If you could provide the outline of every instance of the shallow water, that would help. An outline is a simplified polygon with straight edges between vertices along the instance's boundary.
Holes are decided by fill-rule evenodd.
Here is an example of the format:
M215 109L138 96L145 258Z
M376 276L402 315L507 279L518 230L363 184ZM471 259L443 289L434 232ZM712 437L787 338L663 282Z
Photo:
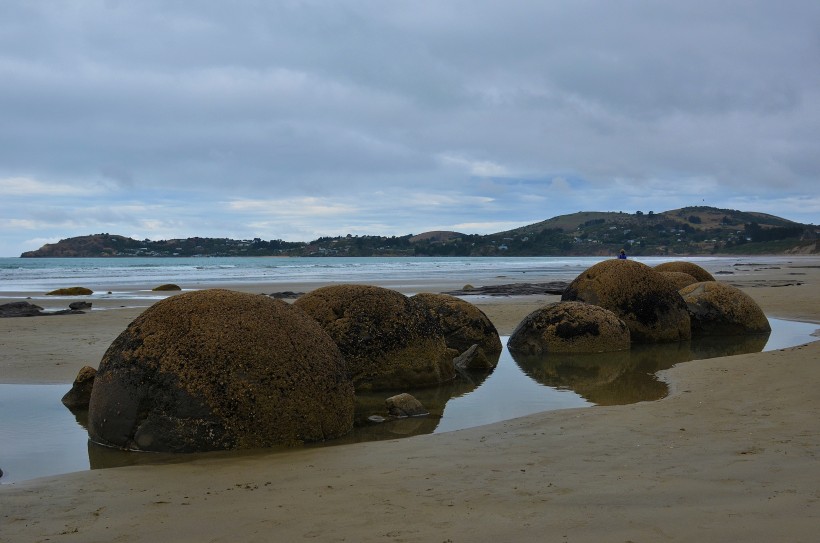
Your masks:
M597 405L625 404L662 398L667 392L666 385L655 378L656 372L684 361L783 348L813 341L811 334L819 328L816 324L770 319L772 330L771 336L713 339L652 346L635 346L631 351L601 355L546 356L513 358L505 347L495 370L488 375L474 374L437 388L412 392L430 412L430 416L374 424L365 422L368 416L374 414L386 415L383 400L392 393L385 392L357 398L357 426L352 433L326 445L397 438L421 434L445 432L482 425L545 411ZM71 385L0 385L0 468L4 473L0 484L77 471L143 463L188 460L191 455L166 455L120 451L99 446L88 442L83 411L73 415L60 401ZM212 455L246 453L207 453Z

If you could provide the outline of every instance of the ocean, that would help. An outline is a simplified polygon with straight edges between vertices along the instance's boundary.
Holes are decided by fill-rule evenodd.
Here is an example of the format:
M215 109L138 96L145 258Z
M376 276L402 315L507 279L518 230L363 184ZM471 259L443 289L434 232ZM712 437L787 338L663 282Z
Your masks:
M455 289L469 283L475 286L513 282L529 282L570 281L587 268L605 259L601 257L363 257L282 258L265 257L175 257L165 258L0 258L0 293L42 293L61 287L82 286L98 291L132 290L168 283L178 283L184 290L236 284L269 284L271 292L291 284L363 283L384 286L398 286L406 295L422 291L427 284L452 285ZM694 257L685 259L697 263L711 272L734 269L735 265L749 259L720 257ZM652 266L672 260L683 260L679 257L647 257L634 259ZM751 260L757 263L782 262L782 258L756 257Z

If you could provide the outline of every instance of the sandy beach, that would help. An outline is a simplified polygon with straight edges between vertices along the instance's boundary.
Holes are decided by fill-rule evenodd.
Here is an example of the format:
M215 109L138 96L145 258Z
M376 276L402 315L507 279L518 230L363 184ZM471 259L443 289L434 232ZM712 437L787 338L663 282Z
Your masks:
M672 392L662 400L624 406L587 408L544 413L471 429L384 442L201 459L180 463L87 471L0 486L0 542L104 542L174 541L209 542L314 540L319 541L473 542L478 541L642 542L659 541L815 541L820 530L820 486L816 475L820 466L820 342L782 350L684 363L662 373ZM0 319L0 383L70 383L84 364L96 367L107 346L149 303L120 308L121 301L99 303L86 315ZM773 317L820 323L820 257L794 257L777 266L748 266L747 273L717 277L745 290ZM475 299L503 335L508 335L526 314L558 296L545 295ZM245 286L243 290L265 293L264 285ZM301 291L307 285L289 285L288 290Z

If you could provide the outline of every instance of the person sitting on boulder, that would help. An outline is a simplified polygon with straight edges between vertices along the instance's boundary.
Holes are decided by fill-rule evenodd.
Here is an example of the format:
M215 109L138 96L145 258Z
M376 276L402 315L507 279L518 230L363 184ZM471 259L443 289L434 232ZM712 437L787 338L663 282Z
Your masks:
M624 249L621 249L619 255L618 254L618 259L627 259L627 256Z

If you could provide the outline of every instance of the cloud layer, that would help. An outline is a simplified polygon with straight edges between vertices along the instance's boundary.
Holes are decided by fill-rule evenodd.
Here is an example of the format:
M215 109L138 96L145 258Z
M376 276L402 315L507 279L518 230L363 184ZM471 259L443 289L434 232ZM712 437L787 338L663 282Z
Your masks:
M820 166L820 5L814 1L694 1L672 5L648 1L510 2L440 0L435 2L321 1L238 2L13 0L0 4L0 144L0 255L12 256L59 238L105 231L142 238L204 236L300 240L351 233L409 234L438 228L488 233L579 210L656 211L701 204L767 212L806 222L819 222L820 198L815 194Z

